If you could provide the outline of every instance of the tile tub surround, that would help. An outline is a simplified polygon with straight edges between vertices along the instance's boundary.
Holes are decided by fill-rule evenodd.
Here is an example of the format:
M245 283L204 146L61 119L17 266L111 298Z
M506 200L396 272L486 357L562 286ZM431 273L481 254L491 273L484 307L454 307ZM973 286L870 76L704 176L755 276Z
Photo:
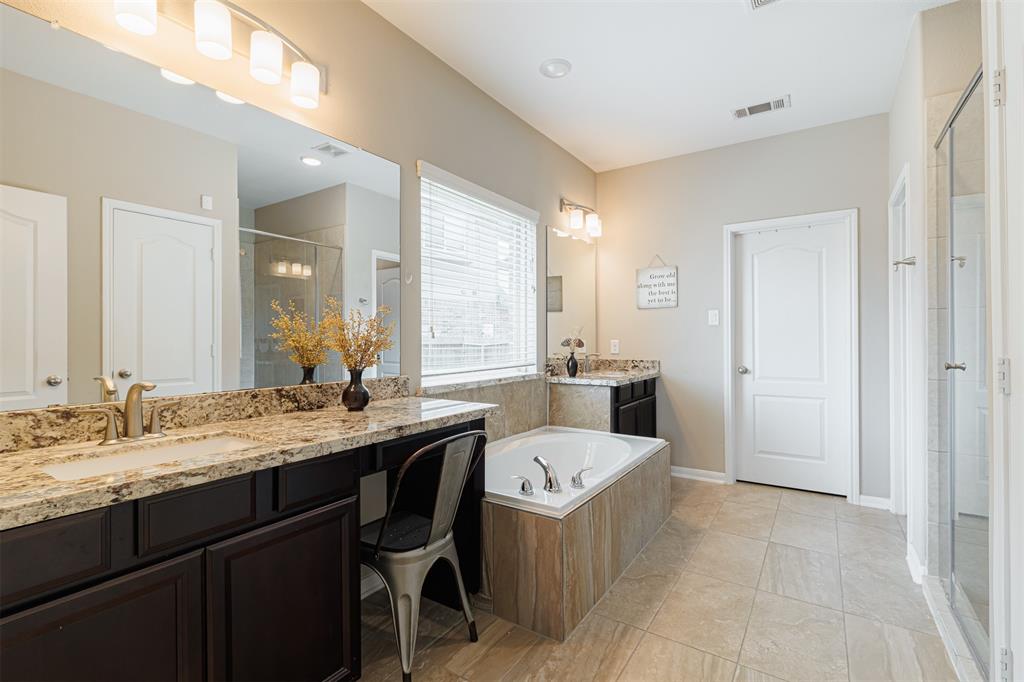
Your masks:
M568 385L555 383L548 386L548 423L554 426L566 426L607 432L611 431L611 400L608 388L604 386L582 385Z
M143 399L144 412L154 405L177 403L160 413L164 428L188 428L207 424L326 408L339 404L341 395L348 381L206 393ZM81 412L86 408L109 407L111 403L68 405L32 410L0 412L0 455L9 452L97 440L104 436L105 416ZM409 378L404 376L369 379L364 382L375 401L409 396Z
M608 487L562 519L548 517L485 500L484 542L485 583L488 587L494 615L532 631L559 641L568 638L632 561L654 537L670 513L670 448L666 444Z
M490 442L538 428L547 424L547 388L543 376L537 373L520 377L487 380L451 387L421 389L421 393L430 397L472 402L480 402L496 405L498 409L486 419L486 431Z
M374 401L362 412L350 412L341 406L209 424L192 428L168 430L168 438L114 446L75 444L16 452L0 457L0 530L93 509L293 462L301 461L486 417L495 411L494 405L410 397ZM135 469L127 472L60 482L39 470L41 466L90 457L108 456L142 447L154 447L212 433L237 435L254 441L252 447L221 454L214 454Z

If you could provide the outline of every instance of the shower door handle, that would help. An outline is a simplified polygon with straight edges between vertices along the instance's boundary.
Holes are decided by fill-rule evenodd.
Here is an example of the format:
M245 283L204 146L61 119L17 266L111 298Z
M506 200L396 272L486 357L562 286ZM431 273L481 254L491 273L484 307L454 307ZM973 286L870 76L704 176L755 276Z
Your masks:
M966 363L962 362L958 363L953 363L947 362L943 364L946 371L953 370L966 371L967 368Z

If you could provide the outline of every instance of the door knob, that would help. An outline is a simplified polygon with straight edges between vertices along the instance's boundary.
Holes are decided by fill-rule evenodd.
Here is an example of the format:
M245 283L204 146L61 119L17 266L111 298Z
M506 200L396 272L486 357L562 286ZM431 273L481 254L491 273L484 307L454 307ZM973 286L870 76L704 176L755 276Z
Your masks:
M129 369L125 368L118 371L119 377L126 379L130 378L134 373Z
M739 365L737 369L737 372L742 375L745 375L750 373L750 369L744 365Z
M60 376L54 375L48 375L45 380L48 385L52 387L56 387L62 384L63 380Z
M966 371L967 367L965 362L958 363L953 363L945 362L944 365L945 370L953 370Z

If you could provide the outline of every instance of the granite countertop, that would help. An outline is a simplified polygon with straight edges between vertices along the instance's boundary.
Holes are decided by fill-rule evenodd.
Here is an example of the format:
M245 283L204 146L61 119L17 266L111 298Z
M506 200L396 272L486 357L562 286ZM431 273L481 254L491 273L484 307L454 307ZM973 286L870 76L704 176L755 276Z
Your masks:
M550 384L562 384L595 386L616 387L647 379L660 377L660 369L633 369L626 371L599 370L584 374L583 372L578 373L576 377L571 377L564 375L547 376L546 380Z
M373 401L364 412L349 412L341 406L168 430L166 438L100 447L92 442L18 451L0 455L0 530L16 527L268 468L330 454L485 417L498 409L496 405L412 397ZM206 455L110 474L60 482L39 467L89 458L109 456L198 439L212 434L252 440L253 446L225 453Z

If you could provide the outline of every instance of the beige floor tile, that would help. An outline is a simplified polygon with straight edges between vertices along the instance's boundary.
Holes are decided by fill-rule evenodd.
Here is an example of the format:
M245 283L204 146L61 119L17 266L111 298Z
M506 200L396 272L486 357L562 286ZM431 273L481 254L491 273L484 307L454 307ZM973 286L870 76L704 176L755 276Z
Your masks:
M772 527L776 513L774 509L741 504L725 501L709 526L712 530L766 540L770 537Z
M850 504L844 501L836 504L836 515L840 521L879 528L899 534L903 533L897 516L884 510Z
M804 491L787 490L782 493L780 501L779 510L800 513L825 518L835 518L836 501L844 499L836 496Z
M848 556L857 559L865 559L869 558L882 560L891 559L901 560L905 558L907 550L905 540L902 535L886 530L871 526L861 525L838 521L837 529L840 554L844 557Z
M672 562L666 562L660 556L642 554L628 567L595 607L594 613L645 630L664 600L678 579L682 569Z
M846 612L930 634L938 633L920 586L915 584L910 577L905 561L897 559L854 559L843 555L841 565L844 606Z
M786 680L815 680L821 682L848 679L843 617L841 612L764 592L758 592L754 604L739 660L741 664Z
M721 503L728 495L730 486L687 479L672 478L672 500L673 506L680 505L693 505L707 503Z
M728 491L728 500L732 502L775 509L779 506L782 490L771 486L741 482L726 487Z
M688 505L674 503L672 507L672 515L677 519L689 527L695 529L703 530L708 528L723 504L720 502L705 502L703 503Z
M686 565L687 570L752 587L756 586L759 578L767 543L760 540L709 530Z
M842 592L838 557L831 554L812 551L801 548L773 543L768 546L758 588L765 591L836 609L842 609Z
M781 511L777 513L771 536L771 541L779 543L811 550L835 554L838 550L835 520L785 511Z
M428 649L426 653L435 665L443 664L448 670L464 679L489 681L499 679L517 666L532 647L545 641L542 637L526 629L495 617L492 622L479 633L479 641L475 643L449 636L444 637Z
M733 662L650 633L646 633L619 677L620 682L646 682L650 681L683 682L732 682L736 665Z
M957 676L947 656L943 642L939 637L848 614L845 618L851 682L864 682L928 680L956 681Z
M672 640L734 661L738 654L756 590L706 576L684 571L679 580L662 605L648 629L652 633Z
M785 682L780 679L759 671L741 665L738 664L733 682Z
M691 527L685 522L671 515L640 554L654 558L668 565L674 565L681 569L694 552L703 538L705 531Z
M563 682L567 680L616 680L644 634L641 630L592 614L582 621L564 643L546 639L532 647L520 661L502 679L506 682L521 680Z

